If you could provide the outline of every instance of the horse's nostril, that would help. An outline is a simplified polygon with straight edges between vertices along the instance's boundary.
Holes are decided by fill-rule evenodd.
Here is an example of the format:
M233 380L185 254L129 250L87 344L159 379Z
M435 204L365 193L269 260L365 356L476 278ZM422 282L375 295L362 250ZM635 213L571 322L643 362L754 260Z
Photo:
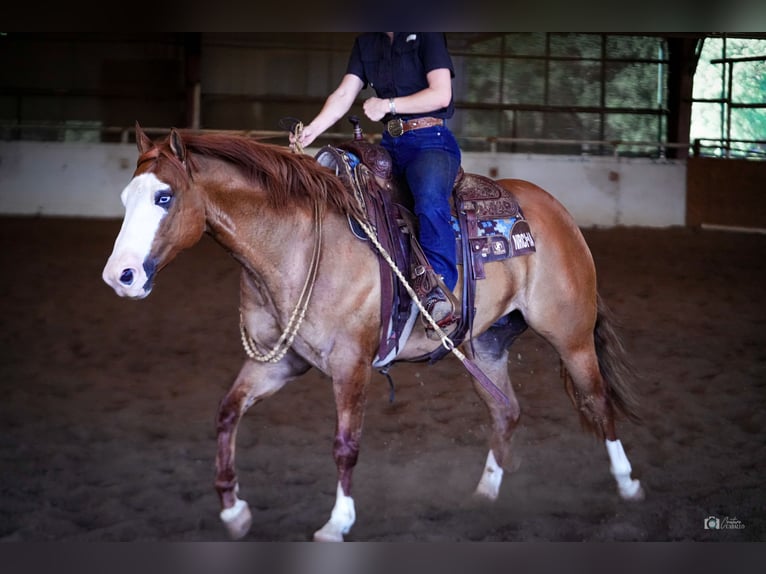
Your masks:
M132 269L124 269L119 279L120 283L124 285L128 286L132 284L134 280L134 273Z

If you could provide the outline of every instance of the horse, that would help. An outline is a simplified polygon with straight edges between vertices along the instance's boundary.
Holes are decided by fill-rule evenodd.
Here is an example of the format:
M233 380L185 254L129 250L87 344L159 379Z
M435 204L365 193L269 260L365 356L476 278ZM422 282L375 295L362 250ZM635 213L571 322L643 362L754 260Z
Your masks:
M381 328L379 256L350 230L349 216L360 217L359 204L337 175L310 156L282 146L238 135L171 129L166 137L151 140L136 123L136 142L139 154L133 176L120 195L126 213L101 277L120 296L138 300L150 295L156 275L178 255L208 234L240 264L240 325L247 356L233 383L221 400L216 415L217 445L214 486L220 500L220 517L231 539L243 539L254 520L247 502L240 498L235 456L237 427L246 411L313 367L330 377L337 415L332 453L337 470L336 498L328 520L312 537L319 541L343 541L357 518L350 484L360 449L363 415ZM493 502L498 496L505 469L512 469L510 442L521 412L510 381L508 362L510 345L528 327L543 337L556 349L565 373L565 388L584 425L604 441L619 496L626 500L641 500L644 494L615 430L618 414L639 422L640 416L633 370L613 318L598 291L594 261L582 233L564 206L544 189L526 180L502 179L496 182L516 197L530 225L536 245L536 253L489 263L476 287L474 324L459 348L508 400L499 400L472 374L473 389L487 405L491 422L488 453L474 495ZM395 361L415 361L441 344L426 333L427 326L417 322Z

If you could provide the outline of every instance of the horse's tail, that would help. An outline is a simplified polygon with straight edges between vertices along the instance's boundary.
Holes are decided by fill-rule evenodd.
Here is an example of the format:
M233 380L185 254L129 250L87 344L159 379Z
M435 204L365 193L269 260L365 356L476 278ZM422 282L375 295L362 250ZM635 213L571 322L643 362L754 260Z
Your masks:
M595 349L600 371L605 387L606 396L611 408L636 423L640 423L639 402L634 388L638 377L628 357L617 329L615 318L599 295L597 295L597 314L594 330ZM582 398L562 360L560 366L560 374L564 383L564 387L572 403L578 410L582 428L593 432L598 436L602 436L602 430L595 422L592 416L588 414L587 409L583 409Z
M597 294L597 316L594 331L595 346L601 374L606 386L607 395L614 408L636 424L641 422L638 397L635 390L635 385L638 380L637 374L633 366L630 362L620 336L616 329L616 323L615 318L601 297Z

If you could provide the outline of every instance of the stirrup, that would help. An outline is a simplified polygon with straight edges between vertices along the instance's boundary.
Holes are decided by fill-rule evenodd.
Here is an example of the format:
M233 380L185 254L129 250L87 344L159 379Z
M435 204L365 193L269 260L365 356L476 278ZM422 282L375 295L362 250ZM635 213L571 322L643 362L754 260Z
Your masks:
M443 328L457 321L455 314L455 308L452 302L447 297L440 287L436 287L424 298L423 305L426 310L432 317L439 327ZM431 324L424 319L428 328L432 328ZM449 306L448 311L445 307Z
M437 285L423 298L423 305L428 313L433 317L439 329L443 329L457 323L460 319L460 307L459 302L452 292L447 288L440 276L435 275ZM425 327L427 335L431 338L440 339L430 322L421 313L421 320ZM450 307L446 314L439 318L434 317L434 311L439 303L445 303Z

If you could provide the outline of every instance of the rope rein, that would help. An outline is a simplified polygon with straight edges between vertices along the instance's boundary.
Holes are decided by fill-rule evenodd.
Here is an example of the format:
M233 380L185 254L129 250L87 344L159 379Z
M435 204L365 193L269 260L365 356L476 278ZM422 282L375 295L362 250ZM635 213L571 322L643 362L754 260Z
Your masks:
M264 354L257 350L256 343L247 332L242 312L240 310L240 333L243 346L246 353L250 358L258 362L277 363L282 359L290 348L304 319L313 290L319 266L323 231L322 220L319 204L315 201L314 208L314 232L315 238L312 256L307 276L297 303L284 330L271 350Z
M304 154L304 149L302 144L300 141L304 126L302 122L298 121L294 127L294 141L292 142L293 152L300 154Z
M455 346L453 342L439 326L430 314L425 308L402 272L397 266L395 262L379 241L375 232L367 222L355 217L355 219L402 284L418 308L421 313L433 328L441 340L441 344L448 350L454 352L458 358L465 357ZM354 185L354 194L362 214L366 213L366 209L363 197L360 192L361 187L356 181L357 185ZM357 179L357 175L355 171L353 173L355 179Z
M290 348L304 319L313 290L318 269L318 264L321 254L322 225L319 204L314 203L314 231L315 239L313 251L308 273L296 305L284 330L275 344L268 353L261 353L257 348L257 344L247 332L243 314L240 310L240 322L239 326L241 339L246 355L257 362L277 363L282 359ZM295 125L295 135L294 150L298 153L303 153L303 147L299 140L303 127L302 121Z

